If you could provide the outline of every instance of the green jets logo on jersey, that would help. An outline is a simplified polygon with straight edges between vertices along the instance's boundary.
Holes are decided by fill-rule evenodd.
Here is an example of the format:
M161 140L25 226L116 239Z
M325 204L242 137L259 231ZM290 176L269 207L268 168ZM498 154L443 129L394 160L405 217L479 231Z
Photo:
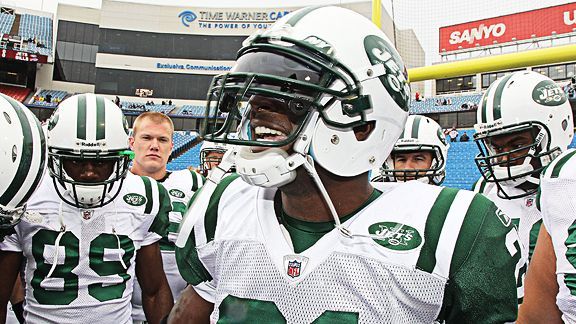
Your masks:
M534 101L540 104L547 106L558 106L566 102L566 97L564 91L554 82L550 80L545 80L538 83L532 92L532 97Z
M129 193L123 196L123 200L128 204L134 206L140 206L145 204L146 202L146 198L143 196L139 194L135 193Z
M380 245L389 249L399 251L405 251L417 248L422 242L422 238L419 232L413 227L403 224L392 222L379 222L369 226L368 230L373 236L373 240ZM378 239L374 237L375 236L379 237Z
M185 194L181 191L177 189L171 189L169 192L170 195L177 198L184 198Z
M364 40L364 46L368 57L372 65L381 64L385 66L386 74L379 76L379 79L386 89L389 94L394 100L403 110L408 111L410 96L410 90L407 78L407 72L397 51L383 39L374 35L369 35Z

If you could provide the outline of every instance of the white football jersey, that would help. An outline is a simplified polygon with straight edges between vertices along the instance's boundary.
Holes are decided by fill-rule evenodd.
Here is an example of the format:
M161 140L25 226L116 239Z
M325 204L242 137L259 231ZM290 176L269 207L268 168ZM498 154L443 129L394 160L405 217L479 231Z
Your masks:
M565 323L576 323L576 150L571 149L556 158L546 169L541 178L539 204L542 214L544 225L551 237L556 257L556 272L559 289L556 302L562 314L562 318Z
M296 253L277 217L280 199L276 189L251 186L234 176L224 179L216 189L206 211L196 224L184 248L176 250L177 262L183 277L197 288L208 283L214 288L209 297L205 289L197 289L199 294L216 305L210 319L216 321L307 323L329 321L336 323L431 323L437 320L449 323L498 323L515 321L517 312L516 275L522 262L517 233L510 220L487 199L471 192L433 186L414 181L399 185L375 184L382 194L343 223L354 235L346 237L336 229L330 231L301 253Z
M510 200L502 198L498 196L498 188L494 182L487 183L484 178L480 178L474 185L473 191L484 195L495 203L505 214L511 218L518 231L520 239L523 256L524 260L529 260L533 253L542 221L541 214L536 205L536 193L525 197ZM527 262L525 267L520 270L518 281L518 295L521 303L524 295L524 281L527 269L529 263ZM521 194L523 191L517 188L512 188L506 187L506 191L511 195Z
M203 176L196 172L188 170L178 170L170 173L166 179L161 182L168 192L172 206L172 210L169 215L169 219L168 234L160 240L160 246L163 262L163 267L172 292L172 295L176 301L187 284L180 274L177 267L174 252L175 248L174 244L177 237L178 230L184 214L187 209L188 204L193 195L203 184L205 180ZM132 299L132 316L134 320L141 321L146 320L142 305L142 300L141 289L137 280L134 280L134 291Z
M166 233L170 208L167 191L153 179L128 174L116 199L103 207L91 209L79 209L62 202L54 188L52 177L44 177L39 188L28 202L26 214L16 228L16 234L8 236L0 244L0 250L22 252L26 262L25 276L26 288L25 318L28 323L131 323L130 302L135 271L136 252L143 246L155 243Z

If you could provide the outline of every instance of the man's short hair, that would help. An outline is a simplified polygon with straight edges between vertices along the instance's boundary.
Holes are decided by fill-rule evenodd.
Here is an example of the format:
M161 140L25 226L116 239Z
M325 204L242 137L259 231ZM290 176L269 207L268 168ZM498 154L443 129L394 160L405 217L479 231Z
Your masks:
M145 112L141 114L134 120L133 127L132 136L135 136L137 132L138 127L141 122L142 121L147 119L152 121L154 123L159 124L166 123L170 124L171 136L173 136L174 130L174 126L172 121L171 118L164 114L159 112Z

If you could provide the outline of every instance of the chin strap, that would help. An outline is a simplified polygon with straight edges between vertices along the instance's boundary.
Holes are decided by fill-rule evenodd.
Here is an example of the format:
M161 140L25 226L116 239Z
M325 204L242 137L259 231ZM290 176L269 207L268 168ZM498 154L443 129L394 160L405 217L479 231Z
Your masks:
M180 248L184 248L188 239L192 232L194 226L199 218L203 215L207 209L209 201L217 186L232 168L234 167L235 163L236 147L233 147L225 153L219 165L211 171L204 185L199 190L196 197L188 209L183 218L177 239L175 245Z

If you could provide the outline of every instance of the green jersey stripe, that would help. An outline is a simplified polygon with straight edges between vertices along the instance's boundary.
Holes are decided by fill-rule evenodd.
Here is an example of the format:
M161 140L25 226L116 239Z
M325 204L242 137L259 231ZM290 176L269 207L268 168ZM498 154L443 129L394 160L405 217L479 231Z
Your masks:
M419 257L417 261L416 267L427 272L432 273L436 264L436 250L439 242L439 238L446 218L452 204L458 192L458 189L450 188L444 188L437 197L428 215L424 232L425 241L421 249Z
M22 151L18 168L13 180L0 198L0 204L5 206L8 205L18 192L23 185L26 178L31 167L33 156L33 150L36 149L30 145L33 145L31 128L25 113L19 105L15 101L6 99L7 102L11 105L17 116L22 129L23 136L22 141Z
M158 182L156 182L157 189L158 195L158 211L149 229L149 232L153 232L163 237L168 236L169 218L169 214L172 210L171 202L168 193L164 187ZM149 205L152 206L152 203ZM148 201L147 206L148 208ZM152 209L152 207L149 208Z
M560 172L561 172L562 167L566 164L569 159L576 154L576 150L565 155L559 160L558 161L553 168L552 172L550 175L551 178L556 178L558 177Z
M105 139L106 134L105 133L105 102L103 97L97 96L96 97L96 124L97 122L96 129L96 140L100 140Z
M141 176L142 179L144 184L145 189L146 199L145 214L150 214L152 210L153 204L153 200L151 183L149 178L144 176Z
M493 100L493 120L496 120L501 118L501 106L502 92L508 81L512 76L514 74L509 74L503 78L496 88Z
M416 116L412 125L411 136L411 138L418 138L419 129L419 125L421 121L421 116Z
M40 170L37 175L30 189L19 203L19 205L27 201L32 194L35 190L38 184L42 178L44 168L46 160L46 155L43 149L46 145L45 137L39 135L43 134L42 126L37 119L33 119L36 126L37 131L37 135L35 134L32 136L39 136L41 141L41 147L36 149L40 150ZM29 150L32 151L34 150Z
M192 170L189 170L192 178L192 186L191 191L196 192L200 186L199 184L198 177L199 174Z
M496 213L496 207L490 200L479 194L475 194L475 195L464 217L464 220L459 233L450 266L450 276L457 272L464 263L469 255L473 245L484 221L485 215L492 215Z
M77 124L77 138L80 139L86 140L86 129L87 117L86 96L85 94L83 95L79 95L78 98Z
M237 179L239 176L238 174L234 174L223 178L218 185L210 198L206 212L205 216L204 225L207 243L213 240L214 238L217 223L218 213L218 206L223 193L230 183Z

